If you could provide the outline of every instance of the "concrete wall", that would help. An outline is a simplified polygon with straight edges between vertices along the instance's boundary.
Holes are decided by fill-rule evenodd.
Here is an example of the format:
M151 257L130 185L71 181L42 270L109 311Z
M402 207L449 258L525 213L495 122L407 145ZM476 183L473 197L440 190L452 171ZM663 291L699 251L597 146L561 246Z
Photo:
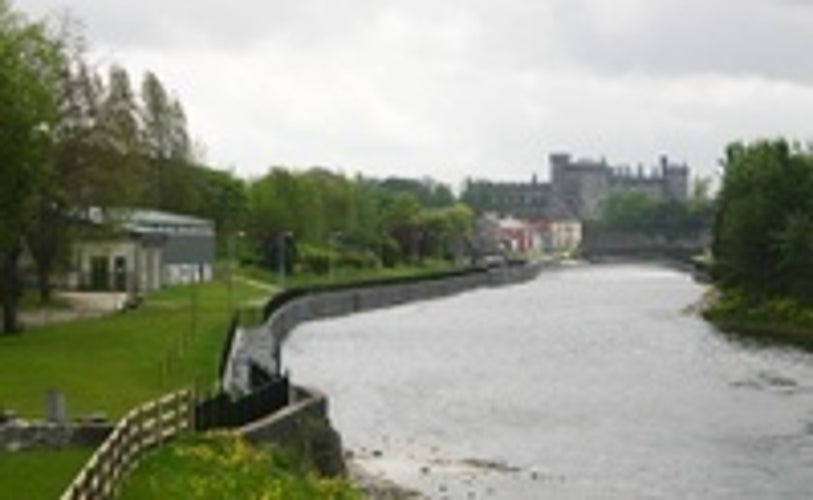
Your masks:
M298 451L311 460L321 474L329 476L343 475L346 471L343 459L341 440L339 435L331 426L328 415L328 402L326 396L320 392L310 388L292 387L291 402L288 406L261 419L237 429L236 432L255 445L270 444Z
M538 265L493 268L473 273L439 279L431 279L362 287L320 291L297 297L283 304L272 313L263 325L252 328L239 327L236 331L223 375L222 385L225 391L236 393L250 392L249 375L249 366L253 363L271 373L278 373L277 356L282 344L294 328L303 322L387 307L417 301L449 296L481 287L506 285L530 280L537 276L540 270Z
M669 257L682 259L700 253L711 244L711 236L707 231L695 235L669 240L662 236L653 236L637 232L609 231L590 227L585 231L582 243L582 254L589 258L612 257Z

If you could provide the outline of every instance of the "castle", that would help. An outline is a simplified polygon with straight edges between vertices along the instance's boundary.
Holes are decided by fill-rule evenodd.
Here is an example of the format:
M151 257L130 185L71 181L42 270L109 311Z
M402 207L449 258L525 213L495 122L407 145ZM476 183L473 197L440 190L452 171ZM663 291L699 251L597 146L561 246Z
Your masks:
M586 220L595 219L600 216L601 204L609 196L616 193L633 192L645 193L652 198L685 201L687 197L689 169L685 164L680 165L671 163L666 156L661 156L658 164L646 171L641 164L634 170L627 166L611 166L603 159L598 161L585 159L573 160L568 153L550 154L551 183L539 183L535 175L530 183L500 183L478 180L467 180L462 199L479 212L494 212L530 220L546 219L551 220L562 220L567 219Z

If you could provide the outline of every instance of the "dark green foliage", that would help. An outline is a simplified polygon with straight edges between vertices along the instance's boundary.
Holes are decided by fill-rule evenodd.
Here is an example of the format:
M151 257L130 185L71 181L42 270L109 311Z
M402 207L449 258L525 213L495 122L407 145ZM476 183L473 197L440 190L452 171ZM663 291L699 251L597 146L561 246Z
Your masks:
M0 0L0 180L0 284L0 296L2 300L3 318L2 332L18 331L17 312L17 299L20 293L19 259L22 253L23 237L28 229L31 216L37 205L36 194L48 176L48 158L52 131L58 115L55 90L57 86L61 55L56 44L47 37L41 25L32 23L10 9L5 0Z
M740 288L750 294L764 298L782 296L790 297L809 304L813 302L813 232L813 155L798 148L792 148L784 140L755 142L751 144L731 144L727 150L724 177L714 229L714 275L723 286L729 288Z
M738 289L726 289L712 300L703 311L703 317L717 325L723 331L742 339L754 340L761 343L786 343L813 351L813 309L793 299L785 298L764 299L744 292Z
M455 203L455 198L450 189L447 185L435 182L430 179L419 180L399 177L390 177L376 183L380 188L393 194L402 193L411 195L418 203L425 207L434 208L439 208L451 206Z
M442 257L451 255L457 241L469 237L473 216L465 206L448 203L447 188L432 183L398 179L378 181L359 178L353 179L318 168L302 171L295 171L275 166L265 176L250 183L248 187L248 205L246 223L247 239L257 260L273 271L278 264L279 233L288 232L301 250L298 262L300 270L321 273L329 272L331 261L338 267L364 268L383 264L388 266L407 261L419 261L426 257ZM431 205L443 205L439 208L421 204L414 192L419 192Z
M631 192L613 194L603 202L601 217L599 221L600 226L609 230L627 232L638 232L653 236L662 236L672 240L684 237L694 237L711 227L713 213L713 204L700 193L685 204L674 200L662 200L653 198L643 193Z

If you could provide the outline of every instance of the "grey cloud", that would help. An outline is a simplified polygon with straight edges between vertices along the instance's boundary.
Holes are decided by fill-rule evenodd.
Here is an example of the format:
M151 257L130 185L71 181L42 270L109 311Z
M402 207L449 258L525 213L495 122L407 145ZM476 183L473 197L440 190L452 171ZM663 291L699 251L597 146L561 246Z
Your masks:
M350 9L338 7L338 3L321 0L302 0L287 2L200 0L193 1L142 0L136 2L129 0L18 0L19 7L38 16L59 13L67 9L75 16L84 21L93 39L100 43L126 49L147 49L164 50L189 44L202 44L217 50L238 50L267 39L279 39L305 44L353 31L357 22L370 10L363 1Z
M500 2L477 0L441 2L422 0L408 2L365 0L345 3L325 0L276 1L245 0L241 1L199 0L192 2L157 0L74 0L69 4L75 15L86 21L92 41L123 49L163 50L192 45L218 51L248 50L253 44L270 42L309 51L345 45L363 52L366 44L377 43L364 37L390 11L425 23L439 17L467 16L477 22L478 32L469 42L471 51L457 56L469 58L468 63L498 69L505 66L534 67L556 65L576 65L602 73L635 72L654 75L717 74L748 75L808 82L813 81L813 60L805 55L813 43L813 9L803 0L677 0L600 2L596 0L519 0ZM625 9L634 17L641 13L644 20L619 33L605 34L597 24ZM20 7L40 13L66 0L20 0ZM603 5L597 17L594 8Z
M641 6L651 11L647 24L625 33L604 35L584 23L585 14L578 6L583 2L568 2L559 6L558 15L561 24L560 35L569 58L597 71L614 73L633 72L655 75L674 76L697 74L724 74L738 76L758 76L771 79L813 83L813 59L806 56L813 42L813 4L796 0L773 1L755 0L701 2L666 0Z

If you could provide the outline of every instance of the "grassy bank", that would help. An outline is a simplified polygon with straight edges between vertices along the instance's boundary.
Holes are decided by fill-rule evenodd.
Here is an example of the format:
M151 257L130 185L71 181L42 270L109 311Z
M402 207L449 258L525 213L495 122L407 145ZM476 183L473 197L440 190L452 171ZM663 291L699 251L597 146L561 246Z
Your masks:
M101 410L114 420L134 406L171 390L196 383L203 385L211 384L216 378L221 345L226 335L229 316L229 289L222 281L198 285L173 287L150 295L140 308L101 318L80 320L35 328L18 335L0 337L0 407L11 408L23 416L34 417L43 415L45 393L51 388L60 389L66 396L69 415L78 416ZM269 292L235 279L232 297L237 304L268 297Z
M348 481L341 479L327 479L317 477L308 463L289 453L269 448L254 448L239 438L228 434L211 434L207 435L189 435L169 445L153 451L144 458L124 484L120 498L124 500L143 500L157 498L176 499L221 499L230 498L271 500L280 499L360 499L360 495Z
M33 499L53 499L58 497L89 458L94 450L81 448L71 448L57 451L50 450L44 451L39 450L10 453L4 452L0 454L0 500L15 500L24 498Z
M759 299L747 296L736 290L728 290L717 293L710 299L703 311L703 317L725 332L744 336L755 340L774 343L778 342L790 344L813 351L813 309L790 299Z

